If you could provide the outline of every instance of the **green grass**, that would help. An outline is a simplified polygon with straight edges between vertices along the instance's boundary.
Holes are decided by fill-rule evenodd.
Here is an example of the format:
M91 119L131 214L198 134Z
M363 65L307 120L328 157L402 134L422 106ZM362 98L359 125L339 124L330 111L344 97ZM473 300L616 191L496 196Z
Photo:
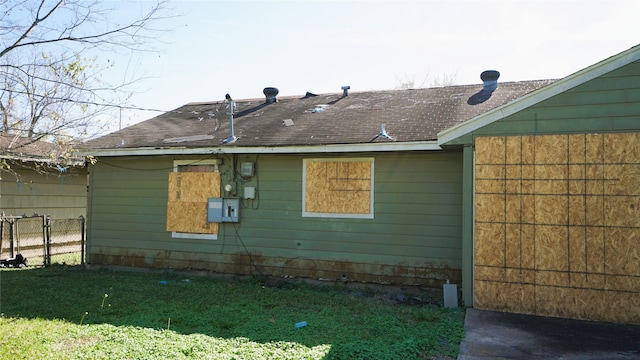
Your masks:
M312 286L304 283L280 283L287 286L265 286L259 279L235 280L171 273L146 273L99 270L88 271L77 267L44 268L0 271L0 358L119 359L421 359L455 357L464 333L462 309L445 309L436 306L399 304L380 294L354 292L337 285ZM296 330L294 323L306 321L309 325Z
M51 264L56 265L64 265L73 266L81 264L81 252L75 252L71 253L67 253L54 255L51 256ZM44 266L44 256L36 257L32 256L28 258L28 266Z

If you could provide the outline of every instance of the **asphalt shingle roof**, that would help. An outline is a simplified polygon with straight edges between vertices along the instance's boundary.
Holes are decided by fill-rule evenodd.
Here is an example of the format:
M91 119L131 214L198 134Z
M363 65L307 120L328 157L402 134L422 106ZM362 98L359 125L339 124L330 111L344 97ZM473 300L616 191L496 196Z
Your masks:
M40 140L35 140L31 138L2 134L0 137L0 158L10 158L28 160L54 160L57 155L55 144Z
M553 82L553 80L539 80L499 83L498 87L487 100L474 105L481 96L482 84L452 86L421 89L357 92L351 92L344 98L343 93L315 95L310 94L300 97L279 97L276 103L266 104L264 97L260 99L237 100L234 112L234 133L238 140L225 146L248 147L347 144L368 143L379 133L383 124L388 134L399 142L428 141L437 139L437 133L518 98ZM230 136L227 102L223 100L209 103L191 103L148 120L93 140L85 145L90 148L136 148L203 147L218 146ZM374 142L393 141L379 136Z

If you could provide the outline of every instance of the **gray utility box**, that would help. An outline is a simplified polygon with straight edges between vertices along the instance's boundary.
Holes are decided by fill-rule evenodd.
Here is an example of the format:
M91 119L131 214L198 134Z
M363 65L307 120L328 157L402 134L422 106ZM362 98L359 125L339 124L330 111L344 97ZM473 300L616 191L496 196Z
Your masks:
M240 201L236 198L208 198L208 207L207 212L208 222L214 222L218 223L225 222L239 222Z

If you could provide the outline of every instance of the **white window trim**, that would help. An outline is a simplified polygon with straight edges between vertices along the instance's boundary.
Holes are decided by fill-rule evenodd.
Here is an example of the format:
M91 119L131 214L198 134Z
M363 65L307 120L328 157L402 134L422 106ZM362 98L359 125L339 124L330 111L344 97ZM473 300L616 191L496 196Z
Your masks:
M366 157L368 158L315 158L303 159L302 193L302 217L331 218L344 218L367 219L374 219L374 158ZM306 207L306 166L308 162L345 162L344 161L371 162L370 173L371 184L370 193L370 208L368 214L356 214L334 213L309 212L305 211Z
M197 160L173 160L173 172L178 172L179 166L192 165L214 165L214 172L219 172L218 164L222 163L220 159L207 159ZM192 233L172 232L171 238L188 239L215 240L219 239L217 234L204 234Z
M178 172L178 170L179 166L190 165L214 165L214 170L215 172L219 172L218 165L222 163L220 159L202 159L200 160L174 160L173 163L173 172Z

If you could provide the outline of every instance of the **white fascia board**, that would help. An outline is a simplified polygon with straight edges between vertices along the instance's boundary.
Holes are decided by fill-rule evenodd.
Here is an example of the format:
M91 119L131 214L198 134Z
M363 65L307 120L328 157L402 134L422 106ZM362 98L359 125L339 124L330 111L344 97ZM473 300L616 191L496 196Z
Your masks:
M413 151L432 151L443 150L434 139L433 141L404 142L374 143L361 144L335 145L314 145L294 146L260 147L236 147L232 146L228 147L223 146L213 147L189 148L132 148L110 149L86 149L79 152L84 156L102 157L123 156L175 155L243 154L285 154L308 153L343 153L366 152Z
M640 44L626 51L602 61L519 98L511 102L496 108L443 131L438 134L438 144L441 145L494 122L525 109L545 100L596 78L630 63L640 59Z

